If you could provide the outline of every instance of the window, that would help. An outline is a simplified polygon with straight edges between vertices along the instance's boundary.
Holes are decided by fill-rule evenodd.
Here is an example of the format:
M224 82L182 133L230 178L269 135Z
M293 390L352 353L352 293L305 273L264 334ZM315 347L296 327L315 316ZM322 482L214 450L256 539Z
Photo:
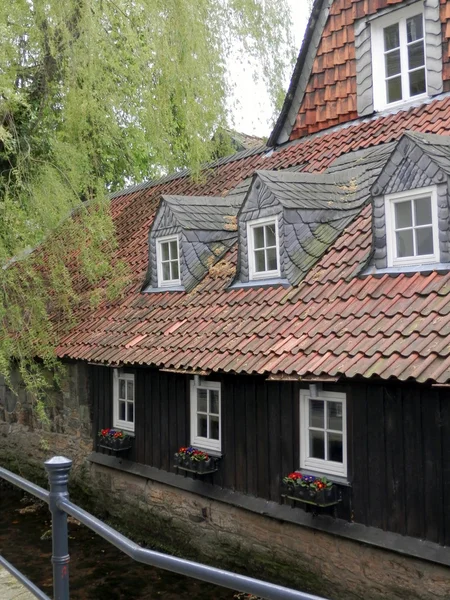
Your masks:
M221 451L221 394L220 383L216 382L212 382L192 381L191 384L191 445L210 450Z
M268 219L261 219L248 223L247 228L249 260L249 276L250 280L276 277L280 277L279 256L278 218L270 218Z
M114 428L122 429L130 432L134 432L134 420L135 382L133 374L125 373L120 372L118 369L114 369L113 382L113 424Z
M301 446L300 450L301 462L301 468L332 475L347 476L346 419L346 395L341 393L319 391L316 398L312 396L309 390L300 390L300 432Z
M374 20L372 27L372 54L374 105L375 110L379 110L389 106L394 106L415 98L426 95L427 89L426 74L424 18L423 13L423 5L417 4Z
M179 255L179 241L178 236L172 236L168 237L160 238L156 240L158 279L158 286L161 287L181 285Z
M425 188L386 196L385 203L388 261L388 266L414 265L439 262L438 253L437 201L435 188Z

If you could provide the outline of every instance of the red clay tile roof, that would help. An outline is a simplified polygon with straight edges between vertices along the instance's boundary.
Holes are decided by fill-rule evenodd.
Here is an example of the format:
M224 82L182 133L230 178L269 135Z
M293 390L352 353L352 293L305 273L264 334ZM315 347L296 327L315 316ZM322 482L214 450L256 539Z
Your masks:
M59 344L58 356L110 364L143 364L164 367L246 373L377 377L443 382L450 380L450 274L417 274L361 278L355 276L371 251L371 207L366 207L299 285L290 288L276 287L227 290L236 262L236 248L230 251L192 292L140 293L147 269L147 237L161 194L202 195L223 195L258 169L280 169L302 164L307 172L321 172L339 156L354 150L397 140L406 129L443 134L450 134L450 96L423 106L391 115L358 122L331 132L302 140L267 155L255 154L208 169L204 182L194 182L186 176L151 185L113 199L111 205L119 240L118 256L130 264L135 279L123 298L95 309L83 307L80 324Z

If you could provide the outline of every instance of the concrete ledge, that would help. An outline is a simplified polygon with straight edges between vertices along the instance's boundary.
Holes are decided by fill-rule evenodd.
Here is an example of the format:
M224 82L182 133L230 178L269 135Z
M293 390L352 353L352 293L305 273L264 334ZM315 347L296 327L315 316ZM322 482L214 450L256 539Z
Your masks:
M90 462L151 480L240 508L263 516L309 528L401 554L406 556L420 559L441 565L450 566L450 548L441 546L435 543L393 533L383 531L379 529L325 516L314 517L302 510L229 490L148 466L96 452L92 452L86 459Z

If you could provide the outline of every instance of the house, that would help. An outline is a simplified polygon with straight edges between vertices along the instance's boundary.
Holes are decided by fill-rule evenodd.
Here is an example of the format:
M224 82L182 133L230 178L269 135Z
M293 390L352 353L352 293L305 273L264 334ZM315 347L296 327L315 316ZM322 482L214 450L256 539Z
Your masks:
M58 345L58 355L86 375L93 417L89 461L93 476L119 515L122 504L137 506L141 517L147 510L202 538L191 543L222 558L221 540L253 557L275 557L273 568L263 563L273 576L284 563L317 594L316 576L331 597L424 598L450 597L450 214L450 3L437 0L316 0L285 103L267 146L246 150L208 165L203 180L195 182L182 172L114 194L110 202L119 238L119 256L131 266L134 281L122 298L94 309L87 305L79 325ZM292 508L281 497L282 478L294 470L330 479L339 491L339 504L316 516L298 501ZM188 444L204 450L216 459L214 472L195 477L175 466L174 453ZM96 432L104 428L117 428L133 437L127 458L101 452Z

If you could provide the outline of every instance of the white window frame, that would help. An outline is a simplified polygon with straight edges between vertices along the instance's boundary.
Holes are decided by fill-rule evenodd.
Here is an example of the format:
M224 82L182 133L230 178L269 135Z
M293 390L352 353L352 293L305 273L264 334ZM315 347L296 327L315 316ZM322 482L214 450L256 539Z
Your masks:
M425 74L425 92L411 97L409 89L407 41L406 36L406 20L417 15L421 14L424 20L424 6L422 1L408 6L391 12L381 17L374 19L371 24L371 38L372 60L374 111L378 111L388 108L393 108L404 105L406 103L422 99L427 97L427 69L426 65L427 53L425 25L425 20L423 25L424 31L424 54L425 62L424 66ZM396 102L388 103L387 99L385 62L384 59L384 36L383 31L386 27L399 23L401 72L402 90L402 99Z
M316 400L342 402L342 419L343 427L342 431L343 455L343 463L338 463L333 461L315 458L309 456L309 401L311 397L310 391L303 388L300 392L300 469L304 469L319 473L347 477L347 428L346 393L318 391L317 397L311 399ZM326 411L324 413L326 419Z
M136 391L135 378L134 374L121 372L119 369L114 369L113 374L113 427L133 434L135 430L136 406L135 400L136 398ZM120 420L119 417L119 380L121 379L127 382L132 380L133 386L133 422ZM131 403L128 399L126 403ZM127 385L124 386L127 390ZM127 408L126 413L127 415Z
M249 280L259 280L273 278L281 276L280 263L279 225L278 215L270 217L260 218L247 223L248 258L249 270ZM264 225L274 225L275 227L276 248L277 262L277 269L260 272L256 272L255 267L255 258L254 237L253 230Z
M162 237L156 239L156 247L157 267L158 283L158 287L172 287L181 285L181 271L180 250L179 235L170 235ZM178 263L178 270L180 277L177 279L163 280L162 259L161 245L164 243L172 242L177 241Z
M195 380L191 380L191 387L190 408L191 418L191 445L203 449L221 452L222 438L222 422L221 391L221 382L199 381L197 384ZM217 390L219 395L219 439L215 440L207 437L198 436L197 407L197 391L200 389L213 390Z
M407 266L438 263L439 259L438 209L437 206L437 192L435 187L427 187L414 190L411 190L385 196L385 210L386 232L387 254L387 261L388 267L401 266ZM419 200L425 197L431 197L432 226L433 232L433 254L426 255L396 258L396 252L395 221L394 208L395 203L407 200Z

